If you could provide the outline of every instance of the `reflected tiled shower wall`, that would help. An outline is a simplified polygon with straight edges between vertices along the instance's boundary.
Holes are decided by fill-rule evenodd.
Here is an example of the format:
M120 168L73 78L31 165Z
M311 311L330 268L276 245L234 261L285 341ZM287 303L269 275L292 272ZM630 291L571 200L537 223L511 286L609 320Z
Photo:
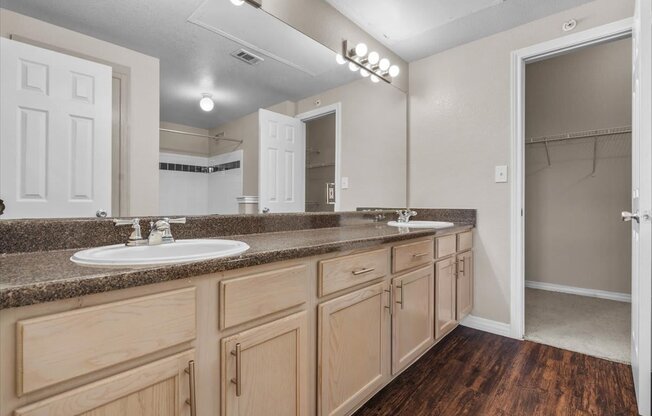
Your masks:
M237 151L211 157L192 156L172 153L161 153L159 162L160 200L159 212L163 215L195 215L218 214L238 214L238 206L236 198L242 195L242 150Z

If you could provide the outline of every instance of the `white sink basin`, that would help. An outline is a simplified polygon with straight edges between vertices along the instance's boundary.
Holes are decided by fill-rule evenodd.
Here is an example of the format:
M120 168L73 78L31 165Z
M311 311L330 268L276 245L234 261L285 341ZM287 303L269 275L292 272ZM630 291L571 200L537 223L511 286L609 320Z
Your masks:
M387 225L396 227L419 228L431 228L436 229L450 227L454 226L454 223L449 222L433 221L410 221L406 223L401 223L397 221L389 221Z
M172 264L214 259L241 254L250 248L246 243L238 241L214 239L193 239L189 240L177 240L173 243L157 245L135 246L129 247L123 244L112 245L88 249L77 252L71 257L72 261L79 264L101 266L127 266Z

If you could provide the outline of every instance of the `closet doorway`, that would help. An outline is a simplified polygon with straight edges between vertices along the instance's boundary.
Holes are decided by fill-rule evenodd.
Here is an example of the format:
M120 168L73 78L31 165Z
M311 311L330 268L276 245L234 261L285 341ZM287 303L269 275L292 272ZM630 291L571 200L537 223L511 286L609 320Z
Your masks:
M527 64L525 68L525 133L524 156L525 230L525 339L620 362L630 363L631 289L631 226L620 219L620 212L631 206L632 157L631 38L627 37L574 50L567 53Z
M305 169L305 212L319 212L338 211L340 206L341 186L340 173L341 123L340 119L341 109L341 103L336 103L300 114L295 117L304 124L306 142Z

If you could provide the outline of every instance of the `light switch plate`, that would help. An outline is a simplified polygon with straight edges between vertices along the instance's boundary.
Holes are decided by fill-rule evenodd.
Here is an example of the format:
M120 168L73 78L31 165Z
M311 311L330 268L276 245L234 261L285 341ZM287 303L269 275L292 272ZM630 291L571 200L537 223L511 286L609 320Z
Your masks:
M495 167L495 182L498 183L505 183L508 181L507 174L507 165L499 165Z
M349 178L347 177L341 177L341 189L348 189L349 187Z

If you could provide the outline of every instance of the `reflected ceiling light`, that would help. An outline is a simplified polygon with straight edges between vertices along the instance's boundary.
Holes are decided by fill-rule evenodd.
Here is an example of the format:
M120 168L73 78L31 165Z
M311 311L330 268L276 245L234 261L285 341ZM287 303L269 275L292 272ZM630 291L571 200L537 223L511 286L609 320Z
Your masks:
M373 83L378 83L380 79L379 78L379 77L375 75L371 75L371 77L370 78Z
M247 3L256 8L260 8L262 5L262 0L230 0L232 4L236 6L240 6L244 4L245 3Z
M200 107L203 111L209 112L213 110L214 106L214 102L211 97L212 97L212 95L207 93L203 93L201 99L199 103Z
M380 55L377 52L373 51L371 53L370 51L368 58L368 62L373 65L379 64L378 63L380 59Z
M353 62L349 62L348 68L353 72L357 71L359 69L358 65L357 65Z
M400 68L396 65L391 65L388 70L389 74L391 77L395 77L399 75L400 71Z
M336 54L335 61L340 65L342 65L346 63L346 61L342 55L340 54Z
M361 67L360 71L360 75L365 78L370 76L370 74L368 70L366 69L362 69Z
M385 58L384 58L380 60L379 64L379 68L383 71L387 71L391 65L389 60Z

